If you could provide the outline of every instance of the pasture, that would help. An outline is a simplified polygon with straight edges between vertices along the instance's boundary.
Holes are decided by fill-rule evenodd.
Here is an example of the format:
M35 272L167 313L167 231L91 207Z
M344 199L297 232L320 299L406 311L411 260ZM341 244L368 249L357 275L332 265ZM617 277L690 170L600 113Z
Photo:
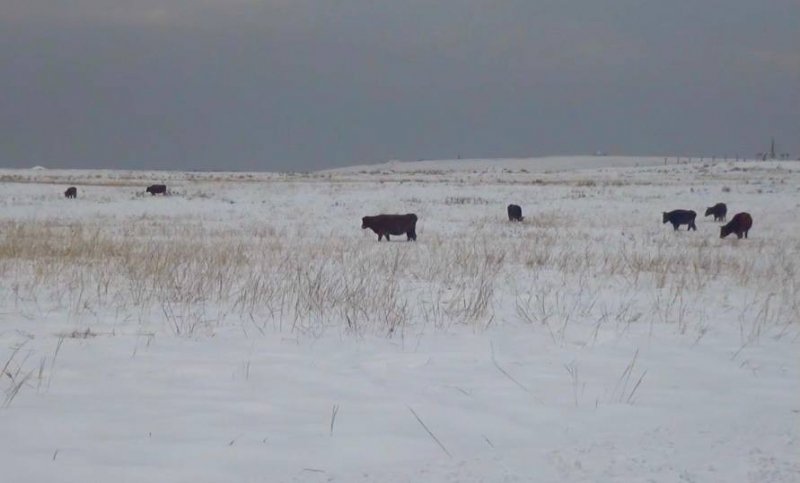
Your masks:
M310 173L213 173L26 170L0 170L0 452L5 482L144 481L720 481L787 482L800 480L800 359L797 352L800 333L800 162L708 161L665 165L662 158L588 158L391 163ZM416 213L416 243L399 236L379 243L371 230L361 230L361 217L381 213ZM719 201L728 204L728 218L747 210L755 220L748 239L719 238L721 223L700 215ZM696 210L697 232L662 224L662 211ZM509 203L521 205L525 220L511 224L505 210ZM146 186L165 182L170 196L149 196ZM77 199L63 198L68 185L78 187Z

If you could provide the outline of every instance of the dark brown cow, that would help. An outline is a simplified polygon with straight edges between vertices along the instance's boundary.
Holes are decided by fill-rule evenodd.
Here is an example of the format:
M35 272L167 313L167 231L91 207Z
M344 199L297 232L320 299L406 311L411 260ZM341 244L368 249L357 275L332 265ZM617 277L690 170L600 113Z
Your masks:
M517 221L521 222L524 218L522 215L522 211L520 206L514 204L510 204L507 208L508 217L510 221Z
M65 192L64 194L66 198L76 198L77 196L77 188L73 186L74 187L69 187Z
M725 221L727 212L727 206L723 203L718 203L713 206L706 209L705 216L714 215L714 221Z
M160 194L165 195L167 194L167 190L166 185L162 184L156 184L149 186L146 190L146 192L150 193L152 195Z
M663 223L670 222L676 231L677 231L680 225L688 225L687 230L697 230L695 223L696 212L689 210L674 210L670 212L663 212L662 217Z
M369 228L379 236L379 242L384 236L388 242L391 235L398 235L407 234L407 241L416 241L416 236L415 227L418 217L414 214L407 214L403 215L393 214L381 214L376 216L366 216L362 218L362 229Z
M751 215L745 212L742 212L735 215L730 222L721 227L720 238L726 238L730 233L735 233L739 239L748 237L748 233L753 223Z

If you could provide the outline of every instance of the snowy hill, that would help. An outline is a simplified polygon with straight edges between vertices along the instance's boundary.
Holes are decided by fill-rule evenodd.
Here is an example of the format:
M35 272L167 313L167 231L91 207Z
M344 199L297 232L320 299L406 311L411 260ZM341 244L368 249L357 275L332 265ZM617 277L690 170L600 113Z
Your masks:
M583 169L616 168L664 165L664 157L629 157L607 156L551 156L553 157L521 158L472 159L442 160L404 161L391 161L374 164L353 166L321 171L327 173L388 172L401 173L435 171L460 172L479 171L485 172L512 171L544 172L549 171L561 171ZM675 163L676 158L672 156L671 161Z

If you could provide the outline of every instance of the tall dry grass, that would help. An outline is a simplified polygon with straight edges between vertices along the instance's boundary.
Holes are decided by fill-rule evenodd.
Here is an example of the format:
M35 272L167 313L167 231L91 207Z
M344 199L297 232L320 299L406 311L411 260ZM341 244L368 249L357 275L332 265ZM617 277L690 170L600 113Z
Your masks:
M602 327L612 326L623 332L638 323L672 325L682 333L702 334L709 317L707 303L717 310L729 305L736 311L744 342L757 340L767 328L785 326L800 316L800 282L794 265L800 246L750 241L745 257L700 239L679 246L669 238L617 240L610 235L580 226L571 217L554 215L520 226L486 226L486 220L470 236L448 237L431 234L418 243L377 243L371 238L319 237L313 226L300 224L292 233L266 226L249 226L237 231L210 228L193 220L141 219L123 224L81 222L62 224L55 221L6 222L0 226L0 275L3 298L16 307L42 303L68 310L76 316L108 311L136 314L141 320L158 319L172 332L181 336L202 333L228 323L245 323L259 331L278 329L313 335L331 329L357 334L403 335L410 328L470 325L480 329L493 323L518 322L544 327L555 341L566 341L575 325L594 327L594 337ZM751 299L723 299L730 290L751 294Z

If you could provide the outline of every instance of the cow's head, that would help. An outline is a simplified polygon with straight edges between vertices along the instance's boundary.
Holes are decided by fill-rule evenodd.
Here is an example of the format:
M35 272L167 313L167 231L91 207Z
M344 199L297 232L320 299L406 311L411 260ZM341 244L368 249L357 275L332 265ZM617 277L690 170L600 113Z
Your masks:
M669 221L669 217L667 212L662 212L662 223L666 223Z
M368 217L362 217L362 224L361 228L364 229L368 228L369 223L368 222Z
M732 228L728 225L725 225L720 227L720 238L724 238L728 236L732 231Z
M704 216L708 216L712 214L714 214L714 207L708 207L706 211Z

